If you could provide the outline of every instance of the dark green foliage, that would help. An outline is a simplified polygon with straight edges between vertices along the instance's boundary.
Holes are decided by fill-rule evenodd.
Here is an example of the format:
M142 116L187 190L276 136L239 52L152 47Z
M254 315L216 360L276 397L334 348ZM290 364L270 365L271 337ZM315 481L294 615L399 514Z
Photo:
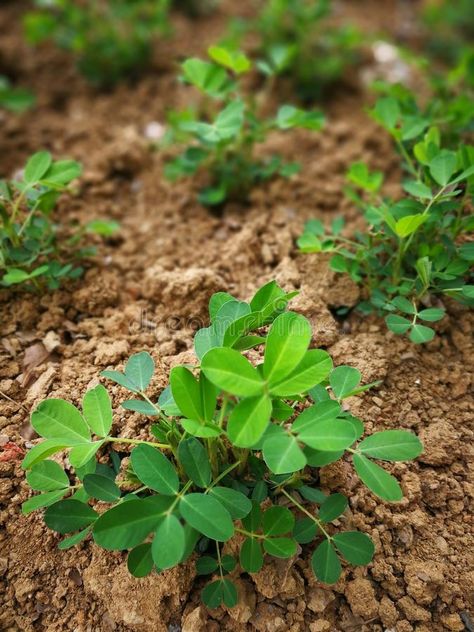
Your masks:
M34 105L35 101L34 95L26 89L13 87L7 77L0 75L0 108L4 108L13 112L18 113L25 111Z
M317 578L331 584L339 579L342 560L355 565L370 563L375 547L366 533L344 531L333 535L327 524L337 520L348 506L346 497L338 493L327 496L314 486L315 477L309 466L316 453L336 460L349 450L357 473L370 490L384 500L400 500L402 496L398 481L372 459L391 461L416 458L423 448L413 433L398 429L376 433L360 441L364 424L341 408L341 400L365 390L358 370L343 366L334 369L326 351L310 349L311 329L305 317L285 310L290 297L274 281L261 288L248 304L221 292L213 296L210 303L211 324L204 339L202 330L196 334L196 347L202 357L199 367L178 366L171 371L171 389L155 404L146 393L154 370L153 360L146 351L130 357L123 372L104 370L103 375L132 392L153 411L155 441L110 436L112 417L111 402L103 385L90 390L84 396L82 412L62 399L47 399L32 412L32 426L45 440L30 451L23 462L31 488L43 492L24 503L24 513L46 506L45 521L56 532L69 535L59 546L66 549L91 535L97 544L108 550L129 550L127 565L137 578L178 565L196 549L202 554L197 563L198 575L214 575L201 593L207 607L232 606L237 602L237 588L228 575L237 566L234 557L221 554L221 546L236 534L243 536L239 556L241 570L253 574L262 568L267 555L284 559L296 555L297 545L315 542L312 565ZM117 453L106 448L112 442L132 446L126 477L117 478L120 465ZM255 368L238 349L242 340L254 335L253 348L262 351L263 363ZM47 457L69 448L69 460L75 469L62 467ZM127 457L125 446L119 454ZM100 502L90 506L90 498ZM109 455L111 467L105 464Z
M25 22L26 36L31 43L36 44L46 39L51 39L59 46L71 52L76 58L79 69L90 82L105 87L113 85L122 78L138 74L149 61L152 50L152 43L156 34L162 34L168 30L168 8L169 0L110 0L103 2L88 0L79 3L74 0L53 0L47 3L37 0L38 9L26 15Z

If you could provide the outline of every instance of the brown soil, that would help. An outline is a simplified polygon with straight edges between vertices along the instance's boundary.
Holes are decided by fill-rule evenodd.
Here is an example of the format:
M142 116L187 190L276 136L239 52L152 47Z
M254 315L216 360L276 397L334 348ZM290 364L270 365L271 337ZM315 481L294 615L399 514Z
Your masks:
M163 156L151 150L143 132L148 122L163 121L166 108L186 103L192 92L176 84L172 69L174 56L200 51L221 32L224 18L236 10L234 3L197 26L177 16L178 37L157 53L156 67L134 86L121 85L111 94L97 94L77 77L68 57L47 45L34 53L21 43L19 20L22 3L8 3L0 10L0 65L38 93L38 108L21 116L1 115L0 174L11 175L31 152L43 147L82 160L86 169L76 198L63 201L59 213L71 220L111 216L122 224L120 236L101 247L85 276L74 285L43 298L1 292L0 442L0 629L5 631L196 632L206 631L311 632L347 631L428 632L473 630L474 572L472 514L473 481L470 454L473 436L472 361L474 320L472 314L451 304L434 342L419 348L387 332L379 319L361 319L353 313L343 324L334 318L331 308L356 303L359 290L345 279L330 272L324 257L297 255L294 243L306 218L318 217L326 221L343 212L355 226L358 216L341 192L347 164L359 158L397 178L398 161L388 141L361 111L365 96L352 87L338 92L327 106L330 122L321 134L298 133L269 139L268 145L301 162L304 170L290 184L278 180L255 191L248 209L230 208L218 219L197 205L191 183L170 184L161 178ZM193 331L204 318L210 293L224 289L246 299L264 281L274 277L288 290L302 290L291 306L312 320L316 344L330 350L336 364L351 364L361 369L365 380L383 379L381 387L353 401L353 410L367 422L367 431L396 427L412 428L424 440L425 452L416 462L391 467L402 483L406 499L394 506L377 501L358 481L347 461L322 468L322 488L349 494L350 508L340 523L367 531L377 544L375 560L367 569L346 568L339 583L330 589L316 582L308 566L312 546L305 546L297 559L270 562L260 573L237 580L242 602L232 610L209 611L199 603L201 581L195 578L193 563L139 581L127 573L122 555L103 552L89 542L65 553L57 550L57 537L45 528L40 515L21 516L20 505L30 495L20 465L23 452L37 440L29 424L29 411L46 396L62 397L77 404L105 367L116 367L133 352L149 350L158 366L151 393L156 396L165 385L169 367L191 355ZM348 8L362 24L401 30L406 22L407 3L359 1ZM116 414L115 431L122 436L147 436L142 418L118 408L124 392L112 386Z

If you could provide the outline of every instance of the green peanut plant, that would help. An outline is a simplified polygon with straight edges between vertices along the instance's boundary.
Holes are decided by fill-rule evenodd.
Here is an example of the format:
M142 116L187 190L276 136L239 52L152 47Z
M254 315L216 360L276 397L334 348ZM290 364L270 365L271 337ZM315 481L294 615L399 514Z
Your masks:
M110 0L106 2L99 2L88 0L79 3L73 0L36 0L37 9L26 14L24 21L27 40L35 45L45 40L52 40L60 47L70 52L75 56L79 70L90 82L101 87L109 88L122 79L137 75L149 62L152 52L152 45L156 34L166 34L169 29L168 16L169 0Z
M79 243L86 233L108 236L117 230L118 226L115 222L96 220L76 229L72 237L65 239L58 239L58 229L51 216L59 196L68 190L68 185L81 174L82 168L80 164L71 160L54 161L50 153L46 151L40 151L31 156L24 167L21 180L0 180L0 286L8 287L19 284L28 289L41 289L45 286L55 290L63 280L78 278L82 273L82 268L76 264L78 260L88 255L95 254L92 248L78 248Z
M178 157L168 162L165 167L165 175L172 180L192 175L199 171L207 174L208 184L201 189L198 198L202 204L210 206L220 205L230 199L245 200L253 185L277 175L287 177L298 171L298 165L284 163L280 157L273 156L267 160L255 157L255 146L265 140L270 131L297 128L319 131L325 119L320 112L302 110L290 105L280 106L276 117L264 119L258 115L256 103L251 97L244 95L240 79L251 70L251 61L241 52L231 50L213 45L208 51L211 61L206 61L196 58L188 59L182 64L183 80L197 88L206 100L208 115L205 121L188 112L180 114L173 113L170 118L171 129L167 136L167 142L186 143L187 147Z
M40 492L23 503L23 513L46 507L44 518L47 526L65 537L58 545L64 550L90 537L105 550L128 551L128 570L138 578L179 565L195 553L197 575L212 575L202 592L203 602L211 608L236 605L238 598L234 578L239 564L243 572L258 573L267 558L289 558L296 555L298 544L312 546L311 566L318 580L330 584L338 581L344 563L366 566L374 555L374 544L366 533L354 530L337 531L332 523L342 515L349 502L341 493L327 495L318 488L318 468L343 458L350 458L359 477L375 495L385 501L400 501L403 495L398 481L376 462L415 459L423 449L417 436L406 430L386 430L363 438L364 424L347 410L344 402L374 385L361 385L361 373L348 365L335 368L327 351L309 348L312 334L310 324L303 316L285 309L294 293L285 293L274 281L262 286L248 304L222 291L212 296L209 306L211 325L195 333L195 351L199 364L175 366L170 372L170 383L158 397L148 388L154 372L154 361L146 351L131 356L122 372L108 369L101 374L133 394L121 407L152 418L151 439L113 436L113 411L107 389L100 384L84 393L82 411L63 399L48 399L39 404L30 417L33 428L45 440L30 449L22 464L31 488ZM239 545L239 556L226 553L225 543L234 537ZM65 468L47 457L69 450ZM244 355L247 349L260 358L256 366Z
M255 21L254 28L260 40L259 51L261 58L258 65L260 70L267 76L287 76L294 83L302 98L309 99L323 96L328 87L340 80L347 68L356 64L360 56L359 52L361 36L353 26L333 26L329 19L332 13L331 0L265 0L259 16Z
M358 307L363 313L378 312L386 315L387 328L398 334L407 334L413 343L425 343L433 339L436 331L427 324L441 320L446 313L441 298L449 297L469 306L474 306L473 266L474 244L466 239L474 227L474 217L468 208L474 191L474 147L460 143L456 151L442 147L440 130L427 118L415 113L406 115L396 98L390 96L378 100L372 114L391 135L400 151L408 177L403 182L404 198L397 200L389 199L380 193L384 178L382 172L371 172L365 163L353 163L347 175L350 185L346 192L363 213L368 227L349 238L343 232L344 222L338 218L328 231L317 219L308 222L298 244L301 252L333 252L330 265L333 270L350 275L353 280L363 286L365 299Z

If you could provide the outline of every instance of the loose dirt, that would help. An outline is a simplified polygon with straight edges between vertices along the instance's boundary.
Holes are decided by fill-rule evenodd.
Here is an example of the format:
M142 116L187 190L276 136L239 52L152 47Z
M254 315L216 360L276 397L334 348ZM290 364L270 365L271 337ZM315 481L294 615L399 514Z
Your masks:
M363 160L388 174L395 194L399 163L388 140L362 111L368 97L353 81L337 90L325 105L329 121L323 132L272 136L266 146L302 163L302 171L290 182L274 181L253 192L248 208L228 208L221 217L212 216L195 202L196 183L168 184L162 177L163 154L152 149L144 131L151 122L163 123L167 108L187 105L194 93L174 81L174 60L189 53L199 53L221 33L226 17L241 10L230 2L213 17L194 24L176 15L177 38L157 48L155 65L136 85L121 85L112 93L99 95L81 81L67 56L46 44L35 53L22 44L20 22L23 2L7 2L0 11L0 71L4 68L38 93L38 108L20 116L1 114L0 175L11 176L31 152L45 147L58 156L71 156L84 163L85 173L75 197L62 200L57 215L72 222L107 216L121 222L120 235L98 246L98 254L80 281L43 298L0 291L0 629L5 631L144 632L288 632L429 632L473 630L474 573L472 507L473 371L473 315L451 304L434 341L421 348L391 334L377 318L361 319L354 311L343 321L334 316L335 308L355 305L360 292L347 279L329 271L325 257L298 255L294 244L306 218L317 217L326 222L343 213L354 228L361 220L342 192L346 167L354 160ZM103 552L88 542L64 553L57 550L58 537L44 527L40 515L21 516L20 505L30 495L20 465L23 452L37 440L29 424L29 411L46 396L62 397L77 404L104 368L118 367L131 353L148 349L158 367L149 393L155 397L165 385L170 366L191 357L193 332L205 322L210 293L223 289L246 300L261 283L274 277L288 290L301 290L291 306L312 320L315 344L328 349L337 364L352 364L361 370L366 381L382 379L382 386L352 401L352 410L366 421L367 431L404 427L419 433L426 450L416 463L394 464L390 469L401 481L406 498L395 506L378 501L359 483L348 461L322 468L321 485L325 491L348 493L351 505L339 524L368 532L377 544L374 562L367 568L346 568L338 584L328 588L316 582L307 563L313 548L305 545L296 559L271 561L260 573L237 579L241 600L237 608L208 611L198 600L203 581L195 576L193 563L137 581L128 574L122 554ZM347 10L363 25L400 31L406 25L407 3L352 2ZM125 394L112 385L117 435L147 437L148 428L143 419L118 407Z

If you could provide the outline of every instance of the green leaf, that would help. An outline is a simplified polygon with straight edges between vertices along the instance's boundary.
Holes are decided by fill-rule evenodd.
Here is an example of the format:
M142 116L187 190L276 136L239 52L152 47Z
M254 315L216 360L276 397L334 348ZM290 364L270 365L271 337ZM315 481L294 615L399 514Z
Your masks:
M235 568L236 566L236 561L234 557L230 555L223 555L221 559L221 565L224 570L228 572L232 572Z
M28 185L36 184L47 172L52 162L52 157L50 153L46 151L41 151L32 155L27 162L24 171L24 180Z
M262 518L262 514L259 502L254 501L252 504L252 509L250 513L245 517L241 520L245 529L251 532L256 532L260 529Z
M330 420L317 423L310 427L306 427L303 431L298 433L298 439L310 447L316 450L330 452L335 452L349 448L357 438L354 427L349 421L343 420Z
M430 162L429 167L431 175L438 184L445 187L449 182L456 169L457 163L457 157L455 152L447 150L441 150Z
M318 516L321 521L326 522L331 522L339 517L346 509L348 505L347 498L341 494L337 493L331 495L321 504Z
M298 490L303 497L307 500L313 503L317 504L321 504L326 501L327 496L319 489L303 485Z
M204 416L202 408L200 385L190 370L183 366L176 366L171 370L170 377L170 383L173 397L183 416L195 420L204 420Z
M207 607L213 609L218 607L223 603L230 608L234 607L238 602L238 595L236 587L229 579L224 578L215 581L205 586L201 593L202 600Z
M118 371L112 370L104 370L99 374L103 377L107 378L111 380L130 391L135 393L139 392L139 388L128 378L122 373Z
M358 446L358 450L366 456L373 458L391 461L401 461L414 459L422 453L423 449L422 443L414 433L402 430L389 430L376 433L364 439Z
M303 450L307 460L307 464L313 467L322 467L337 461L343 456L344 450L333 452L324 451L316 450L305 445L304 450Z
M61 399L46 399L40 403L31 415L31 423L35 431L41 436L47 439L59 439L64 440L65 445L69 446L90 441L90 433L87 425L79 411L73 405L66 401Z
M179 564L184 553L185 545L185 534L183 526L176 516L168 513L158 526L152 544L152 555L155 565L161 570L171 568Z
M387 326L389 330L397 334L402 334L407 332L410 328L412 323L407 319L401 316L393 314L389 314L385 319Z
M145 391L149 385L155 369L154 361L150 354L146 352L141 352L131 356L126 364L124 372L127 379L134 384L139 391Z
M361 380L361 374L358 369L348 366L339 366L332 371L329 378L330 385L335 396L339 399L343 399L347 394L351 392L357 387Z
M49 506L55 503L62 498L65 494L67 490L61 489L40 494L34 496L30 498L22 504L22 513L26 515L40 508Z
M209 381L203 373L201 373L199 381L202 410L204 418L207 422L212 422L217 404L217 390L214 384Z
M84 477L83 482L84 488L88 495L92 498L106 502L115 502L121 495L120 489L110 477L94 473L92 474L88 474Z
M391 300L392 304L399 310L405 313L412 315L416 314L416 309L412 302L406 298L402 296L397 296Z
M263 565L263 555L260 542L255 538L246 538L243 543L240 550L240 565L245 572L252 573L256 573L260 571Z
M325 379L331 370L332 366L332 361L329 355L324 351L317 349L313 349L306 352L302 360L295 370L283 380L277 384L273 385L270 390L271 394L275 396L285 397L304 393Z
M86 537L90 534L91 530L91 526L89 526L75 534L72 535L65 538L57 545L60 550L67 550L75 546L81 542L86 539Z
M316 577L322 582L328 584L333 584L337 582L341 574L341 565L336 552L330 541L326 539L320 544L318 546L314 552L311 559L311 566Z
M227 510L234 520L243 518L249 514L252 509L252 502L242 493L231 488L216 486L209 491L209 494L218 500Z
M231 301L235 301L233 296L226 292L217 292L212 295L209 304L209 314L211 322L214 322L217 314L222 306L226 303Z
M78 445L75 445L71 450L69 454L69 460L72 466L77 469L82 467L92 459L104 442L103 439L99 441L91 442Z
M250 302L251 309L255 312L260 312L266 307L273 304L274 300L281 299L285 296L285 292L278 285L276 281L272 280L261 287L254 295Z
M100 384L94 388L87 391L83 399L83 412L84 418L91 430L100 437L106 437L111 429L113 417L111 402L109 395L106 388Z
M48 170L47 173L42 176L42 182L48 185L52 185L57 188L68 184L73 180L81 175L82 171L82 167L80 163L72 160L61 160L53 163Z
M142 543L131 550L128 555L127 562L127 567L129 571L134 577L141 578L150 574L154 565L151 550L151 543Z
M183 419L185 420L181 420L181 424L185 431L189 434L195 437L206 438L211 438L219 436L223 433L223 430L214 424L206 423L188 419Z
M425 343L430 341L434 338L435 332L432 328L424 326L425 325L415 324L412 328L409 335L410 339L413 343L418 344Z
M293 536L296 541L300 544L306 544L312 542L316 536L317 532L317 528L316 524L310 517L305 517L296 521L293 531Z
M131 453L131 461L134 472L141 482L150 488L164 495L171 496L176 494L179 489L179 479L176 471L173 465L158 449L146 444L141 444L134 448Z
M433 196L431 189L426 185L421 182L415 181L405 181L403 184L403 189L411 195L418 198L423 199L431 199Z
M185 60L182 66L184 78L190 83L211 96L218 97L222 95L229 86L228 76L225 70L213 63L206 62L195 58Z
M131 399L133 400L127 400L121 403L122 408L148 416L159 416L159 411L156 407L145 401L141 400Z
M354 565L366 565L371 562L375 551L374 545L370 537L364 533L354 531L352 532L346 532L338 533L333 536L333 542L346 561Z
M262 436L269 422L272 410L272 404L270 398L265 394L245 399L239 402L235 408L233 409L229 418L227 429L228 436L233 445L244 448L248 448L254 445Z
M108 550L121 550L133 548L142 542L152 531L156 529L159 523L166 515L174 499L167 496L154 496L144 499L133 498L119 504L102 514L94 524L93 535L95 542L100 546Z
M251 365L249 361L238 352L229 348L215 348L207 352L202 360L201 369L209 380L224 391L243 397L250 397L255 396L262 392L264 384L256 369Z
M291 557L296 554L297 548L297 544L295 540L291 538L286 538L280 537L278 538L266 538L263 542L263 546L266 552L271 555L278 558L287 558Z
M356 472L364 484L376 495L384 500L393 502L402 500L403 494L398 481L385 470L376 464L372 462L365 456L358 454L353 454L353 460Z
M441 320L445 316L446 312L443 308L428 308L421 310L418 314L419 318L425 321L431 322L435 322Z
M33 466L26 476L27 481L31 488L38 491L53 491L63 489L67 489L69 486L69 479L59 464L53 461L45 460Z
M286 312L277 317L271 327L267 337L263 368L263 375L270 385L277 383L292 372L302 360L310 343L312 334L311 327L307 319L300 315L292 312Z
M58 502L48 508L45 513L44 520L47 526L51 529L59 533L64 534L72 532L83 528L93 523L98 518L98 514L88 505L73 499L67 499Z
M389 130L394 130L401 115L399 103L392 97L385 97L377 100L374 109L375 116L380 123Z
M301 432L307 429L311 429L316 424L325 421L331 421L336 419L341 412L341 407L339 403L333 400L325 400L314 405L304 410L296 419L292 426L292 432Z
M405 216L397 221L395 225L395 232L399 237L404 238L412 234L428 219L428 215L422 214L418 214Z
M242 51L235 51L219 46L212 46L208 49L208 53L211 59L221 65L237 74L241 74L247 72L251 67L251 62Z
M314 111L308 111L297 108L291 105L284 105L279 108L276 119L277 128L284 130L295 128L302 128L316 131L321 129L325 121L324 115L320 112Z
M266 536L276 536L283 535L292 531L295 523L295 519L293 513L288 508L279 506L272 506L263 513L263 531Z
M216 559L212 557L208 556L204 556L197 559L196 562L196 570L199 575L205 575L213 573L218 567L218 563Z
M195 529L207 537L219 541L224 542L231 538L234 533L234 527L232 519L226 508L214 497L199 493L186 494L181 498L179 506L182 517Z
M285 474L295 472L304 468L306 464L306 458L295 437L284 433L271 436L265 440L263 447L263 454L265 462L274 474Z
M188 477L198 486L204 488L211 482L211 470L207 453L202 443L193 437L189 437L181 441L178 447L178 457Z

